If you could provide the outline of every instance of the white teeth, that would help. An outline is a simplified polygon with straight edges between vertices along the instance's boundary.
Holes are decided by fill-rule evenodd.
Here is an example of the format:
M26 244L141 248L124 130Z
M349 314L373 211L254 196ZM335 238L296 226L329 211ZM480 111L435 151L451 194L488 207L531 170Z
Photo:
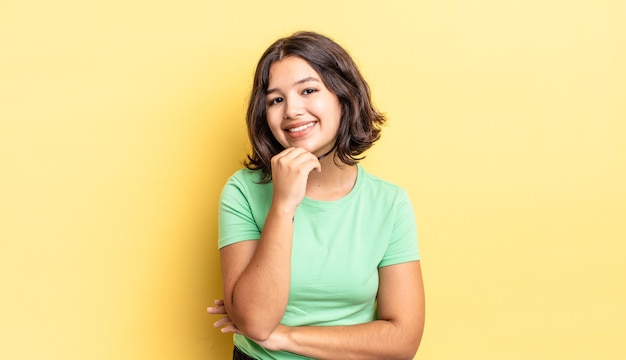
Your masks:
M295 128L291 128L287 130L292 133L302 131L313 126L316 123L312 122Z

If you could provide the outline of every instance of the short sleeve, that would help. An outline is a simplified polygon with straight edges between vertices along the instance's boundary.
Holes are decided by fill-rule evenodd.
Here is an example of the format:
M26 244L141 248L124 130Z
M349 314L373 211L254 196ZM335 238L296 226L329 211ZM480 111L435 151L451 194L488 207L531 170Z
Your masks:
M260 238L261 232L254 219L247 189L244 183L235 176L231 176L222 190L220 198L218 216L218 247L219 249L237 242L248 240L255 240Z
M408 195L403 191L399 197L395 208L396 212L394 219L394 224L390 241L384 256L379 265L381 267L411 261L420 260L420 255L418 245L417 228L415 220L415 214Z

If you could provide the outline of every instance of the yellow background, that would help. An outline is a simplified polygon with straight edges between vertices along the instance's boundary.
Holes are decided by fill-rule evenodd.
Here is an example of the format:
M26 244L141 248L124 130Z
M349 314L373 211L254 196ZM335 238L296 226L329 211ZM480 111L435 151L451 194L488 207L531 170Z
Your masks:
M507 1L318 1L314 2L93 0L25 1L1 0L0 11L0 359L228 359L232 342L210 326L215 319L204 310L221 291L216 243L216 214L219 191L226 178L238 168L247 148L243 116L255 62L272 40L302 28L328 33L352 53L372 87L375 103L390 117L381 141L368 153L365 168L408 189L416 207L427 296L427 324L418 359L625 359L626 327L626 1L565 0Z

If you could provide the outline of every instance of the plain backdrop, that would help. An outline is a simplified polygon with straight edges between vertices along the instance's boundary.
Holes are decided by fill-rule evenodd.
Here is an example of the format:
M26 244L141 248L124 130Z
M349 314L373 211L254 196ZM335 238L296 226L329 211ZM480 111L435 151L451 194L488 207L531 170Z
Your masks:
M351 52L371 86L375 104L390 118L379 143L367 153L364 168L407 189L416 210L427 299L426 329L417 359L626 359L626 118L626 2L617 0L444 1L320 1L313 2L93 0L28 1L0 0L0 359L229 359L232 340L211 326L217 318L206 314L206 307L221 296L216 220L219 193L228 176L238 169L247 151L244 114L254 68L262 52L275 39L298 30L315 30L330 36Z

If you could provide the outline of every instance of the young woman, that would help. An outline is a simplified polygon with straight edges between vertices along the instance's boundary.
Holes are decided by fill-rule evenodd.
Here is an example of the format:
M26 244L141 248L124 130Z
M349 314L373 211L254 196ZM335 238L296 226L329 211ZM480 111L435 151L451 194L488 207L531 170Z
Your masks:
M243 168L229 179L221 194L219 216L219 243L223 282L224 300L217 300L209 313L226 315L214 324L225 332L234 332L234 359L412 359L420 343L424 322L424 297L413 208L405 191L366 172L357 162L379 137L384 118L372 105L368 86L348 53L331 39L313 32L300 32L277 41L268 48L258 63L247 113L248 130L253 149Z

